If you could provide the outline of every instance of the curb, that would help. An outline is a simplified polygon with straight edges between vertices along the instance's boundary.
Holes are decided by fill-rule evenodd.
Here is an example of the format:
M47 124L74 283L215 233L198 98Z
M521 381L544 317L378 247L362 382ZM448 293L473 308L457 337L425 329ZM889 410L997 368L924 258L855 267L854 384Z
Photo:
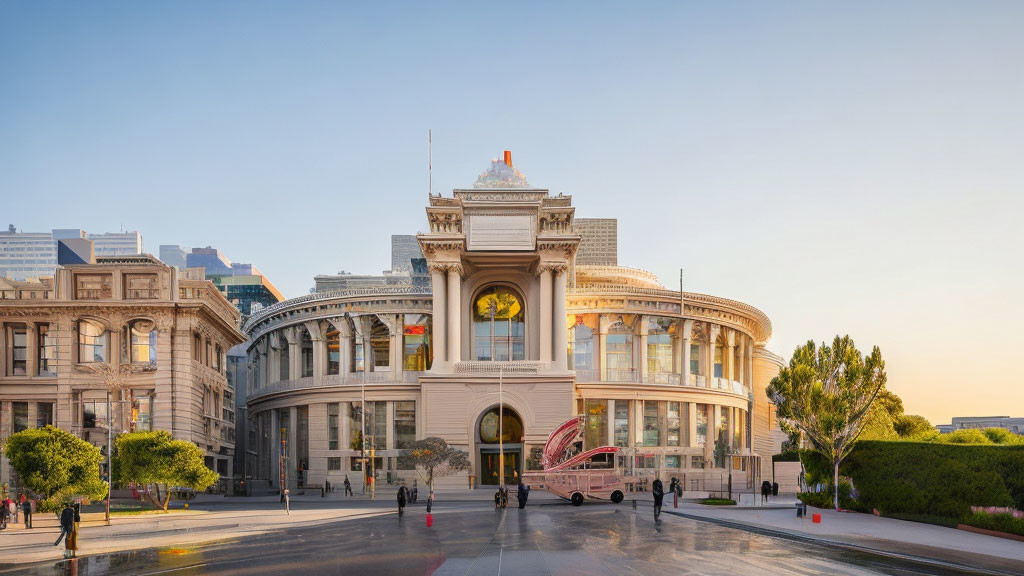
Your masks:
M934 558L904 554L843 541L817 537L777 529L751 525L740 522L677 512L670 510L662 510L665 513L691 520L710 523L730 528L781 539L799 542L836 547L881 556L906 560L928 565L957 570L965 574L991 575L1002 576L1016 576L1017 573L965 565Z

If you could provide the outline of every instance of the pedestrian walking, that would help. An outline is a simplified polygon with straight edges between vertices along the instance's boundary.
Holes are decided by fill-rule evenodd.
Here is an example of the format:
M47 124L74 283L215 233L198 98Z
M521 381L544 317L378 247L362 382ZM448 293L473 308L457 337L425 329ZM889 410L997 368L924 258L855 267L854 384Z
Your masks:
M398 514L401 516L407 503L406 489L405 486L400 486L397 494Z
M664 489L662 481L659 479L655 479L652 483L651 490L654 500L654 514L655 520L659 519L662 507L664 495Z
M24 523L26 529L32 529L32 500L26 499L23 494L21 504L23 515Z
M20 505L14 500L12 499L8 501L8 504L14 523L17 524L19 520L18 520L20 509Z
M287 515L290 515L290 490L284 489L282 494L284 505L285 510Z
M353 496L353 493L350 481L346 474L344 480L344 484L345 496L348 497Z
M517 490L517 495L519 502L519 509L525 509L526 506L530 488L526 484L520 483Z
M325 480L325 489L327 493L330 493L331 491L331 485L329 481L330 480Z
M411 501L413 504L417 503L418 497L418 488L416 480L414 480L413 489L412 487L411 496Z
M10 513L5 500L0 507L0 530L6 529Z
M74 525L77 514L75 510L70 502L66 502L62 510L59 515L59 523L61 530L61 532L57 540L55 541L54 546L58 546L64 538L70 538L74 529Z

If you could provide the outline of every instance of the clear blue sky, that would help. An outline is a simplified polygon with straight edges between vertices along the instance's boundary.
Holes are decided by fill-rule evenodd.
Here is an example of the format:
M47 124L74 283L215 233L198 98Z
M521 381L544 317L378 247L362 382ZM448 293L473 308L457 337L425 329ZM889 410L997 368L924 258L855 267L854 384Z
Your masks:
M477 3L63 2L0 2L0 222L31 231L77 226L91 231L140 230L151 253L161 244L215 245L235 261L254 262L290 297L307 292L317 272L376 272L389 266L389 236L425 228L427 129L434 129L434 191L466 186L505 148L533 184L574 196L578 216L619 217L621 264L650 269L673 287L685 267L688 289L736 298L764 309L776 323L772 349L787 357L799 342L849 332L863 349L878 343L888 362L891 389L902 395L909 410L943 423L952 415L1024 414L1024 383L1021 372L1024 278L1022 215L1024 211L1024 2L690 3Z

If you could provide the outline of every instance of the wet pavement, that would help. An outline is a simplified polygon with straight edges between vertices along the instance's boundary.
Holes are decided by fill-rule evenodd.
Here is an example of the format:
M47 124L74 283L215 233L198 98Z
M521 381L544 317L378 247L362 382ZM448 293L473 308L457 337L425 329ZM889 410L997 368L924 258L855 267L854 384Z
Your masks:
M74 561L63 561L2 570L4 574L58 575L157 574L189 575L340 574L371 575L577 575L581 576L711 574L803 575L814 574L855 575L965 574L964 569L875 555L844 548L792 541L668 515L656 524L646 506L635 512L629 506L588 505L578 508L556 504L501 511L482 510L478 507L436 511L432 528L426 528L423 507L408 510L404 516L391 515L288 529L246 539L215 542L195 547L159 548L84 557Z

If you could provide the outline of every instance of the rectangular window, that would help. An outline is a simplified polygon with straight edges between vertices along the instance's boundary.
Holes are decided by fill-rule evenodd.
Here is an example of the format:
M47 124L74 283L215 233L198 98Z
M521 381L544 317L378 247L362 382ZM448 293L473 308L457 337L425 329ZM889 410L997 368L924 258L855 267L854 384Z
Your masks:
M41 376L52 376L56 375L56 337L50 330L50 326L46 324L42 324L38 326L38 374Z
M313 376L313 343L308 340L304 340L301 346L300 352L301 356L301 377L309 377Z
M327 405L328 421L328 432L329 450L339 450L339 405L336 403L332 403ZM340 461L339 463L339 470L340 468Z
M27 357L28 353L27 346L27 328L24 326L14 326L11 331L12 339L12 375L27 375Z
M680 468L680 455L665 455L664 466L666 468L676 469Z
M372 434L370 448L376 450L384 450L388 448L386 438L388 421L387 420L387 403L382 401L367 402L367 433Z
M140 394L134 399L132 416L133 426L135 431L152 431L153 397L147 394Z
M350 449L355 450L363 450L362 421L362 407L361 403L353 402L349 404L350 410Z
M395 448L400 449L408 448L416 440L415 401L400 401L394 403L394 426Z
M290 379L290 369L289 365L290 361L290 354L289 345L286 343L282 343L282 346L279 351L280 368L279 375L279 381L286 381Z
M629 400L617 400L615 403L614 432L615 446L622 447L629 447Z
M75 277L75 298L80 300L101 299L107 299L112 298L112 282L110 274L77 274Z
M644 425L643 442L643 446L661 446L661 441L659 411L659 402L655 401L643 401L643 421Z
M222 352L219 344L214 346L213 367L214 369L219 372L221 368L221 356Z
M666 446L681 446L681 433L680 402L667 402L667 433Z
M362 471L363 467L361 459L359 456L355 456L350 459L350 471L356 472L357 471Z
M361 372L365 370L364 354L363 345L361 338L354 338L353 347L352 370L355 372Z
M699 374L700 359L699 352L700 354L700 349L698 344L690 344L690 365L689 369L691 374Z
M717 378L723 377L723 348L720 346L716 346L714 349L714 359L713 376Z
M698 469L703 469L705 466L705 460L703 455L695 455L691 457L691 468Z
M127 299L155 299L159 298L159 286L157 274L125 274L123 287L124 289L124 297Z
M732 442L733 447L737 449L741 448L743 444L742 440L743 436L743 425L742 410L738 408L733 408L733 444Z
M341 457L327 457L327 467L328 471L341 471Z
M17 433L28 429L28 402L14 402L12 405L13 427L13 433Z
M98 363L106 362L107 336L105 327L97 323L87 320L83 320L78 323L79 339L79 356L78 361L83 363L100 362Z
M697 404L696 409L696 436L697 434L696 445L700 447L704 447L707 441L709 410L709 405L705 404Z
M426 315L420 315L406 314L403 332L404 343L403 356L403 370L408 371L424 371L430 368L431 361L430 338L430 317Z
M327 351L327 374L332 376L340 373L340 333L336 330L329 330L326 335Z
M586 423L584 439L584 449L588 450L606 445L608 437L608 404L607 400L593 400L589 399L585 401L585 409Z
M37 403L36 428L42 428L48 425L53 425L53 413L54 403Z

